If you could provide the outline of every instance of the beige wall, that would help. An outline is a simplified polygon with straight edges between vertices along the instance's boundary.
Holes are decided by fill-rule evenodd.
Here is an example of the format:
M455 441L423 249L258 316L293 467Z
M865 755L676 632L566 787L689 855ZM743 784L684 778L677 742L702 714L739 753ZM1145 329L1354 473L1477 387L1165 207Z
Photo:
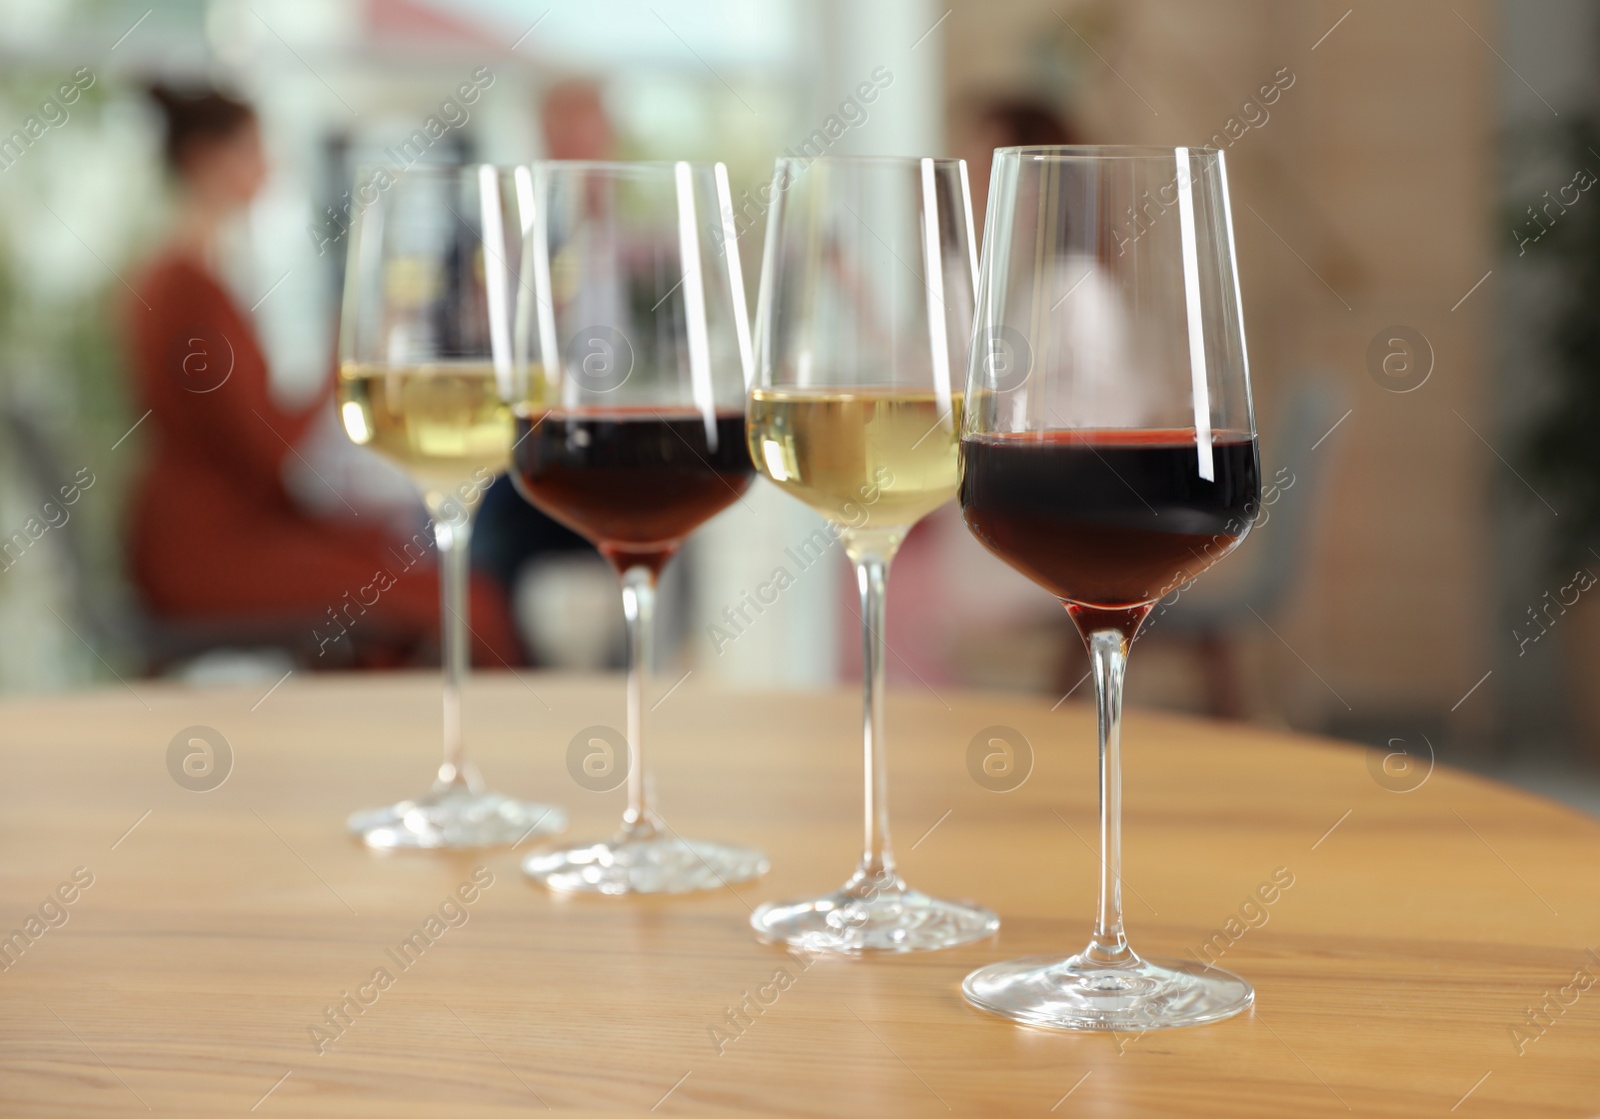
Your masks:
M1318 451L1333 460L1326 501L1294 604L1270 620L1298 659L1261 627L1249 640L1255 692L1300 724L1447 712L1491 666L1492 599L1487 547L1488 483L1503 467L1466 424L1498 445L1493 418L1486 414L1495 277L1453 312L1451 308L1493 265L1493 136L1499 63L1463 20L1492 42L1498 38L1493 6L1474 0L1360 6L1312 50L1350 5L1252 0L1127 0L1118 4L1055 3L1027 0L960 0L943 31L954 120L974 91L1022 89L1063 71L1076 74L1075 111L1090 142L1205 143L1255 90L1285 66L1297 77L1263 124L1237 139L1228 154L1259 423L1270 425L1291 375L1308 368L1324 368L1340 382L1352 413ZM1367 373L1366 347L1380 329L1397 323L1422 330L1436 351L1434 374L1419 390L1403 395L1381 388ZM1458 730L1484 729L1493 716L1492 688L1484 688L1450 718ZM1350 713L1298 658L1309 664L1353 709Z

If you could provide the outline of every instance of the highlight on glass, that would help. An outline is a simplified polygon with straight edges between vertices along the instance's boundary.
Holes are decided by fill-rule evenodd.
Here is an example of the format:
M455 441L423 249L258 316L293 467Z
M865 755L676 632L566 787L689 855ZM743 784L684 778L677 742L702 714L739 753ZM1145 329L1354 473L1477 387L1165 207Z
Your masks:
M462 688L468 672L468 554L473 514L493 477L508 467L513 419L499 386L510 374L508 269L514 267L520 226L514 172L485 165L461 168L409 170L362 212L352 230L345 279L338 381L339 414L348 437L398 463L418 485L428 510L439 556L444 694L444 758L430 792L386 807L354 813L347 826L370 846L382 848L446 848L512 845L528 837L561 831L567 822L561 809L490 792L468 756L462 730Z
M968 186L962 161L924 158L820 158L777 161L756 324L756 379L748 404L750 453L763 475L826 518L854 568L860 596L863 646L864 838L860 863L841 888L821 896L763 904L750 919L761 938L832 952L905 951L948 947L987 937L999 927L995 913L974 903L937 899L909 886L897 870L889 836L885 696L885 604L890 563L914 524L955 496L965 357L970 334L975 266Z
M1214 148L1001 148L993 168L962 434L961 508L970 530L984 545L1064 603L1091 657L1098 709L1101 860L1098 903L1090 943L1076 955L1035 957L992 964L966 976L963 992L979 1008L1035 1026L1091 1030L1142 1030L1212 1022L1242 1012L1254 1001L1250 983L1224 970L1188 961L1152 961L1135 954L1124 931L1121 897L1121 710L1124 673L1130 646L1153 605L1235 549L1260 511L1260 475L1224 157Z
M627 692L627 806L620 831L611 839L529 855L524 872L554 890L611 894L684 892L733 884L764 874L769 862L749 846L684 838L657 812L643 735L653 644L652 621L659 575L694 529L741 498L754 475L745 446L744 396L750 359L750 342L726 170L720 163L586 163L551 161L533 164L524 199L532 215L517 293L513 478L523 496L594 543L619 576L629 635Z

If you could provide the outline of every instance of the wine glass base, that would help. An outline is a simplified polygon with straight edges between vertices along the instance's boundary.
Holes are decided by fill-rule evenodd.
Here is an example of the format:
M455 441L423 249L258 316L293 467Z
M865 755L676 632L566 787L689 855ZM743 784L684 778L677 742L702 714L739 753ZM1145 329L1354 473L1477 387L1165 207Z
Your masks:
M629 894L682 893L719 888L759 877L771 867L767 857L756 849L680 838L675 835L658 835L648 838L619 838L583 846L530 854L523 864L524 873L555 891L571 893Z
M382 849L443 849L512 846L529 837L558 833L567 827L566 813L556 807L513 799L494 792L473 792L467 788L454 787L380 808L356 812L348 818L348 830L370 847Z
M940 949L978 941L995 933L999 926L999 917L988 909L969 903L945 901L908 888L864 898L840 891L816 899L765 903L753 912L750 923L762 940L789 944L809 951L851 954L869 952L903 952Z
M1075 957L1038 956L1001 962L977 970L968 975L961 986L966 999L979 1009L1032 1026L1066 1030L1139 1031L1190 1026L1223 1020L1251 1007L1255 993L1247 981L1227 971L1188 961L1153 962L1135 957L1130 964L1112 967Z

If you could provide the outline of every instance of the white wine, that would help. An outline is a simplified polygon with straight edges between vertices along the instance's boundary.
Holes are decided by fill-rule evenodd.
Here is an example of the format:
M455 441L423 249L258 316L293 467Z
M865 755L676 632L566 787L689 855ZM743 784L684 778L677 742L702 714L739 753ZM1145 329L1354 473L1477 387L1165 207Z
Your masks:
M853 391L756 389L750 399L748 436L751 454L759 470L792 495L836 523L852 528L906 528L956 495L958 479L958 446L962 401L960 392L942 399L931 391L865 390Z
M401 465L427 491L446 495L468 482L482 482L509 467L514 415L501 398L492 365L472 362L439 362L398 367L350 362L341 367L338 385L341 421L352 442L372 448Z

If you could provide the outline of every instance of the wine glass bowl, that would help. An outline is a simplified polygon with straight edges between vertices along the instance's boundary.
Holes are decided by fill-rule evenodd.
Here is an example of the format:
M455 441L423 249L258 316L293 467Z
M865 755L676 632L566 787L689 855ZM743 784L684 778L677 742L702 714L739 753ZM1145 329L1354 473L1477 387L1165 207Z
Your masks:
M561 831L567 822L561 809L489 792L467 754L461 726L461 691L467 672L467 557L473 514L489 484L509 464L513 418L502 391L510 372L508 272L518 245L504 234L520 222L515 172L480 164L466 168L412 169L363 210L353 227L346 270L337 389L340 419L348 436L399 464L417 484L429 513L440 561L445 756L429 793L350 816L348 829L370 846L380 848L447 848L513 845L532 836Z
M1129 947L1122 919L1120 727L1123 679L1129 648L1153 605L1232 551L1247 534L1259 510L1260 478L1224 156L1211 148L1001 148L994 163L962 435L961 509L971 531L986 547L1062 601L1090 651L1098 707L1102 852L1097 910L1091 942L1077 955L1013 960L984 967L966 977L962 991L980 1009L1035 1026L1090 1030L1141 1030L1200 1024L1230 1017L1254 1002L1249 982L1221 969L1186 961L1146 961Z
M611 894L684 892L728 885L759 876L769 867L764 855L749 847L684 839L658 813L643 756L644 688L651 669L653 611L659 574L695 528L742 497L752 478L742 409L751 349L724 166L677 163L574 163L550 161L533 164L525 193L530 215L518 299L509 400L516 415L513 476L522 496L594 543L619 575L629 632L627 806L620 831L612 839L529 855L524 872L555 891Z
M865 833L861 863L842 888L819 897L765 903L750 918L759 938L829 952L907 951L950 947L990 936L999 926L994 912L973 903L935 898L909 887L897 870L888 837L884 606L890 562L915 522L953 498L958 481L957 435L961 427L963 362L971 327L974 272L970 210L964 164L950 159L825 159L777 161L756 328L756 378L748 402L750 453L760 473L825 518L854 566L863 610Z

